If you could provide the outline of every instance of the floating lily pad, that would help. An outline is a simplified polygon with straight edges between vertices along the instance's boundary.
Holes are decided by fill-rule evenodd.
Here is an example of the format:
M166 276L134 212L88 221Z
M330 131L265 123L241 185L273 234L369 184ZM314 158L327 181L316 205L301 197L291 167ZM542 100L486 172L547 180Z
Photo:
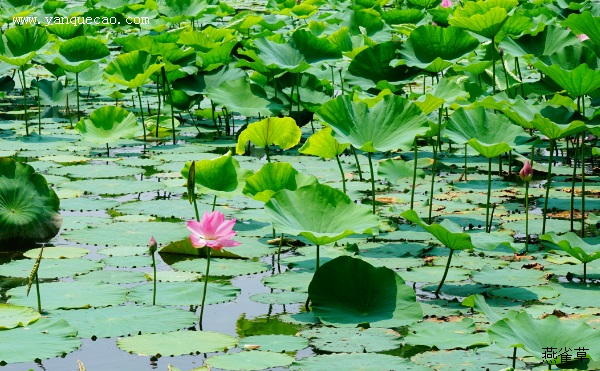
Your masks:
M193 326L197 319L197 315L192 312L180 309L155 306L128 306L109 307L87 310L52 311L52 318L61 318L77 329L79 338L89 338L94 337L103 338L133 335L140 333L152 333L173 331Z
M5 304L0 304L0 329L4 330L13 328L18 327L24 327L38 320L42 316L38 312L31 308L27 307Z
M500 370L512 363L512 360L492 351L488 351L488 348L499 349L496 347L485 347L471 350L436 351L420 353L411 358L413 362L431 367L436 370L441 371L468 370L479 370L483 371L492 370ZM517 365L518 369L525 369L525 364L517 359Z
M468 318L464 318L461 322L433 322L427 321L412 325L409 333L404 340L407 344L416 345L422 345L444 350L448 349L465 348L477 345L488 345L490 341L487 334L474 332L478 329L472 319Z
M144 169L138 169L130 167L124 167L111 165L91 164L84 165L66 166L59 168L55 168L48 170L48 173L53 175L66 176L72 178L86 179L107 178L125 177L132 176L144 173Z
M51 246L47 247L44 247L43 254L43 259L68 259L79 258L87 255L90 251L84 248L63 246ZM26 251L23 255L26 257L32 259L37 259L40 252L40 248L36 248Z
M175 223L159 222L120 222L112 224L66 232L60 235L66 239L75 242L106 246L147 246L148 241L151 236L155 237L158 242L165 243L180 240L188 234L187 230L183 225Z
M396 370L419 371L432 371L429 367L418 365L406 359L389 355L373 353L342 353L330 355L319 355L307 358L294 362L289 370L295 370L328 371L338 369L344 369L360 371L383 371Z
M399 272L399 273L406 281L430 283L439 282L444 274L444 267L438 266L426 266ZM468 279L472 271L460 268L453 268L448 270L445 282L456 282Z
M95 283L124 284L128 284L147 281L146 275L142 272L136 272L120 270L111 270L105 269L91 272L87 274L76 276L73 278L77 281Z
M283 273L272 276L266 277L262 280L265 285L271 288L285 290L297 291L304 292L308 292L308 287L313 277L313 272L291 271L291 270Z
M146 267L152 265L152 258L149 256L115 256L103 259L102 258L102 262L109 266L117 267L122 268L131 268Z
M78 180L67 183L61 185L61 188L65 188L78 190L97 195L121 195L157 191L165 188L164 184L157 182L147 182L118 179L87 179L85 180Z
M153 356L159 355L164 356L174 356L198 353L205 353L223 351L233 348L237 345L238 339L234 337L216 332L196 331L179 331L165 333L138 335L117 340L117 346L121 349L130 353Z
M246 337L240 340L239 347L242 348L246 345L259 345L261 351L267 351L280 353L281 352L294 352L308 347L308 340L300 336L282 335L258 335Z
M18 327L8 330L0 331L0 362L12 363L25 362L30 362L36 359L43 359L57 357L73 351L80 347L81 342L77 336L77 330L69 325L65 320L41 318L27 327Z
M78 258L80 259L54 259L42 260L38 272L39 279L58 278L87 273L91 271L104 268L104 264L100 262L92 260ZM20 277L25 278L29 277L35 263L32 259L26 259L22 260L17 260L1 265L0 275L10 277Z
M63 210L77 211L75 210L83 211L104 210L116 207L121 203L117 200L105 199L99 199L83 197L77 197L73 198L63 200L62 199L60 209Z
M489 285L508 286L510 285L520 287L539 285L546 284L545 273L534 269L515 269L511 268L495 269L485 265L480 271L473 271L472 276L473 281L480 283Z
M294 360L294 358L288 355L279 353L256 351L249 351L210 357L205 362L208 366L228 370L261 370L269 368L289 366Z
M202 299L204 284L203 282L157 282L157 288L156 305L173 305L177 306L198 305L201 303ZM235 299L241 290L231 285L209 282L207 286L207 290L205 304L213 304L231 301ZM137 286L131 289L127 297L131 301L138 303L148 304L152 303L153 288L153 284L148 284Z
M559 292L550 287L544 286L534 286L530 287L506 287L490 291L490 294L494 296L511 299L523 301L527 301L547 299L554 298L560 295Z
M304 303L307 297L306 293L288 291L284 291L280 292L266 293L253 295L249 298L256 302L266 304L281 304L279 305L291 304Z
M245 275L263 272L269 270L271 266L264 263L245 260L229 259L211 259L210 270L210 276L232 276ZM194 259L178 262L172 265L173 269L190 272L196 272L204 274L206 269L206 259Z
M400 334L392 330L387 329L373 328L364 329L360 328L340 328L321 327L313 329L301 331L300 335L310 340L310 344L314 347L322 351L331 352L343 352L364 353L381 352L398 348L401 346L402 340Z

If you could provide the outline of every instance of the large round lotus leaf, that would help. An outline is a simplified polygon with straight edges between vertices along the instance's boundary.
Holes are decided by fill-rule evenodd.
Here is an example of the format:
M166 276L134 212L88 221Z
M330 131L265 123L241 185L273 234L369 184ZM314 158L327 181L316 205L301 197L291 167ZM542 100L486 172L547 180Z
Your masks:
M444 267L438 266L422 266L424 267L415 268L401 273L403 278L407 281L429 283L440 282L445 270ZM452 267L454 268L448 270L445 282L456 282L468 279L471 271L465 269Z
M472 243L471 236L463 231L459 225L447 219L443 220L442 223L436 223L429 225L422 220L414 210L407 210L400 215L409 221L417 224L435 237L446 247L452 250L456 250L473 249L474 247Z
M31 308L27 307L5 304L0 304L0 330L12 329L19 326L24 327L38 320L42 316L37 311Z
M553 232L549 232L539 238L543 241L549 241L580 261L586 263L587 263L600 258L600 245L591 245L580 238L572 231L560 236Z
M201 304L203 294L204 282L157 282L156 305L169 305L180 306L197 305ZM241 291L239 288L227 284L208 282L205 303L206 304L214 304L226 302L234 300ZM153 284L146 284L132 288L127 296L129 300L137 303L152 304Z
M60 188L80 190L91 194L100 195L117 195L134 194L161 190L165 188L164 184L160 182L151 182L135 181L119 179L88 179L73 181L68 183L62 184Z
M296 271L288 270L286 272L272 276L265 277L262 281L265 285L271 288L276 289L306 292L308 291L308 287L313 277L313 273L311 272Z
M256 345L260 346L259 350L279 353L284 352L294 352L308 347L308 340L302 337L287 335L258 335L246 337L240 340L239 347L242 348L246 345Z
M149 79L151 75L160 70L162 64L156 63L157 57L143 50L136 50L129 53L124 53L119 55L110 63L106 66L105 71L109 77L109 81L114 82L132 88L139 88Z
M492 39L497 35L508 18L508 11L519 3L516 0L512 1L503 0L499 1L491 1L489 5L481 5L474 2L455 11L453 17L449 19L449 25L460 27L487 38ZM504 4L497 4L500 2Z
M294 362L294 358L286 354L282 354L270 352L254 351L246 351L237 353L215 356L207 359L205 363L210 367L228 370L262 370L270 368L288 366Z
M410 326L410 330L405 339L406 344L427 346L445 350L449 349L466 348L477 345L486 345L491 343L486 333L474 333L477 329L473 320L469 318L465 318L460 322L434 322L426 321Z
M111 256L127 256L142 255L148 252L148 245L140 245L138 246L117 246L105 248L97 251L99 254Z
M479 283L490 285L511 286L517 286L519 287L541 285L546 283L545 273L541 271L533 269L514 269L510 268L494 269L488 266L484 266L480 271L472 271L472 280Z
M124 284L128 284L142 282L146 282L148 277L142 272L136 272L120 270L98 270L82 275L73 277L77 281L95 283Z
M88 164L86 165L81 165L69 166L48 170L49 175L50 174L62 176L67 176L71 178L83 178L87 179L94 178L110 178L130 176L144 173L144 170L135 168L111 165L93 164Z
M187 220L193 219L195 216L193 207L188 200L176 199L171 198L167 200L152 200L140 202L138 201L125 203L115 209L117 212L126 214L137 215L137 214L148 215L166 218L177 218ZM199 204L199 209L201 209L201 204Z
M278 162L276 163L267 163L257 172L246 179L246 184L243 190L244 194L253 196L258 201L266 202L278 191L284 189L292 190L305 186L318 183L317 178L313 176L307 176L293 168L291 164L286 162Z
M50 40L50 35L44 27L14 27L6 31L0 39L0 60L16 66L24 66L35 56L37 51L43 48Z
M99 40L90 37L82 36L78 36L62 43L59 49L60 57L54 58L54 63L56 63L67 71L75 73L79 73L95 64L93 61L108 56L110 52L107 46Z
M88 119L82 119L77 123L76 128L83 136L85 140L98 145L111 144L122 138L130 139L134 138L138 128L138 124L137 119L134 114L129 112L122 107L114 106L104 106L93 111Z
M300 292L285 291L281 292L277 292L257 294L251 296L250 299L256 302L266 304L277 304L281 305L290 304L304 303L306 300L306 293Z
M52 312L52 318L61 318L77 329L79 338L89 338L94 337L103 338L134 335L145 333L150 333L174 331L192 326L199 319L195 313L185 310L173 308L167 308L156 306L138 306L129 305L85 310L61 310Z
M155 356L160 354L162 356L175 356L199 353L206 353L222 351L233 348L238 344L238 339L232 336L214 332L198 331L178 331L165 333L138 335L117 340L117 346L121 349L130 353L135 353L139 355Z
M370 109L365 102L353 102L349 96L341 96L326 103L317 110L316 114L320 116L326 123L332 127L334 137L341 143L350 143L355 147L367 152L402 150L409 150L416 136L424 134L429 128L425 115L416 105L399 96L387 95Z
M282 190L273 195L265 207L265 212L271 217L275 230L292 235L301 235L317 245L322 245L330 243L355 233L372 233L378 226L377 217L371 214L368 208L356 204L346 195L341 191L325 185L316 184L299 188L294 191Z
M303 146L299 150L300 153L317 156L327 159L334 158L342 154L349 144L340 144L333 136L331 127L325 127L312 135L308 138Z
M277 145L282 149L288 149L298 144L301 138L301 133L300 129L296 124L295 120L289 117L280 118L276 117L270 117L263 120L248 125L246 129L239 134L236 149L236 154L243 154L246 149L246 145L249 140L256 146L260 148L265 148L273 144Z
M29 362L39 359L43 359L57 357L73 351L80 347L81 342L77 336L77 330L72 327L65 320L42 318L25 328L21 326L10 330L0 331L0 363L4 362L8 363Z
M247 260L227 259L211 259L210 268L210 276L231 276L246 275L263 272L264 272L272 268L269 264ZM172 265L172 269L190 272L196 272L205 274L206 270L206 259L192 259L178 262Z
M430 366L432 369L440 371L471 370L483 371L504 369L510 364L512 364L512 360L499 354L495 351L487 350L491 348L499 351L498 347L491 347L478 348L470 350L434 351L421 353L416 355L410 359L414 362L426 366ZM518 369L525 369L525 364L517 358L516 364ZM513 353L510 351L504 351L504 353Z
M90 252L88 249L76 247L60 246L50 246L48 247L44 247L43 252L43 259L61 259L80 258L86 255ZM40 252L40 248L36 248L26 251L23 255L26 257L32 259L37 259Z
M65 277L87 273L91 271L104 268L104 264L98 261L79 258L77 259L52 259L44 260L43 258L39 265L38 274L39 279L45 279ZM31 259L24 259L22 260L15 260L0 266L0 276L25 278L29 277L33 268L35 261Z
M61 202L61 210L78 211L89 211L104 210L116 207L121 203L117 200L107 199L102 199L82 197L77 197L75 198L66 199Z
M533 286L529 287L505 287L498 289L490 291L490 294L497 297L506 298L515 300L524 301L540 300L545 299L554 298L560 295L559 292L550 287L544 286Z
M338 352L368 353L375 352L381 352L398 348L402 345L400 334L392 330L387 329L375 328L364 329L360 328L339 328L321 327L302 331L300 335L309 339L312 346L322 351L335 353Z
M189 232L181 224L164 222L119 222L116 223L62 233L61 237L73 242L90 244L108 246L147 246L150 237L154 236L156 240L163 244L183 239Z
M213 101L215 105L227 107L230 112L237 112L246 117L254 116L257 114L261 114L265 116L269 116L279 113L283 107L279 102L269 100L263 88L257 84L250 84L245 76L244 77L226 81L218 86L212 86L207 88L207 97Z
M320 318L323 323L339 326L354 326L367 323L372 327L397 327L407 325L422 319L423 314L420 306L416 301L415 293L396 272L384 267L376 268L361 260L345 256L340 256L322 265L315 273L308 290L314 315Z
M116 267L121 268L133 268L146 267L152 265L152 258L149 256L115 256L102 259L101 261L108 266Z
M417 67L433 73L437 73L442 71L467 54L477 48L481 44L478 40L462 29L457 27L445 27L428 25L424 25L417 28L411 32L409 38L401 47L400 52L406 61L406 65Z
M552 303L562 303L567 306L572 307L580 307L585 308L592 307L596 307L600 299L600 292L597 286L593 285L584 285L577 283L561 283L561 284L550 282L549 286L560 293L560 296L551 300Z
M49 188L43 176L35 172L34 168L29 165L17 162L8 158L0 158L0 243L7 240L48 241L58 233L62 224L62 216L58 213L59 207L59 199L55 192Z
M73 309L108 306L121 304L125 302L127 289L119 286L105 284L82 282L52 282L39 284L42 308L46 310L59 309ZM12 304L37 307L37 301L35 293L31 293L27 297L25 285L11 289L6 293L9 297L8 302ZM32 287L32 292L36 289Z
M395 370L418 371L432 371L429 367L418 365L404 358L389 355L373 353L339 353L341 354L323 355L319 355L312 357L308 357L293 363L289 370L299 371L303 370L320 371L343 370L370 371L384 371Z

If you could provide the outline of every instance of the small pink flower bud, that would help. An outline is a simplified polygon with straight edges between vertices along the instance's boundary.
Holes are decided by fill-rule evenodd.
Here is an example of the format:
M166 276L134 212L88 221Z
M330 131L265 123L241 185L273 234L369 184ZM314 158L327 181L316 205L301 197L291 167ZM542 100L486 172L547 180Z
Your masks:
M445 8L451 7L453 4L451 0L442 0L441 6Z
M532 180L533 176L533 170L529 161L527 161L519 173L520 178L525 182L528 182Z
M149 249L150 253L155 253L153 252L157 251L157 242L153 236L152 236L148 244Z

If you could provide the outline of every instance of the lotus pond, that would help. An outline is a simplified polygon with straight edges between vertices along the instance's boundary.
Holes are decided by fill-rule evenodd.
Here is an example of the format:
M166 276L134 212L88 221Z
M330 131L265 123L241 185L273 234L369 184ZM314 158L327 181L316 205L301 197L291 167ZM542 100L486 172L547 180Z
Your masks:
M0 5L0 368L6 370L264 370L493 370L600 369L600 253L597 154L600 83L600 3L580 0L372 1L88 0L84 2L5 0Z

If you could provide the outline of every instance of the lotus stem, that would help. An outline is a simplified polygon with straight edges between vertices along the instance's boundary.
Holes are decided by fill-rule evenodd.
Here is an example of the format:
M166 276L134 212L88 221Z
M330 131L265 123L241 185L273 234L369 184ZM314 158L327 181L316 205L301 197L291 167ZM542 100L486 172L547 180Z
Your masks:
M417 139L415 136L413 147L414 147L413 170L412 186L411 190L410 209L413 210L414 208L414 198L416 183L417 162L418 156L418 152Z
M265 149L266 158L269 163L271 162L270 158L269 149L269 145L267 145L266 144Z
M525 183L525 211L526 215L525 224L525 231L526 235L525 246L526 253L528 253L529 239L530 239L529 232L529 183L527 180Z
M372 156L371 152L367 152L370 170L371 176L371 181L372 201L372 212L374 216L376 214L375 197L375 187L374 174L372 162Z
M316 245L316 265L315 272L319 269L320 265L320 246L318 245Z
M585 130L582 134L581 153L581 179L582 177L581 183L582 187L581 200L581 236L583 239L585 232L585 174L586 170L585 169Z
M153 274L153 298L152 305L156 305L156 301L157 283L157 273L156 268L155 253L153 250L151 253L152 258Z
M294 88L294 84L292 84L290 94L290 100L289 115L291 116L293 109L293 98Z
M301 75L299 72L297 75L297 83L296 87L297 99L297 106L298 118L300 118L300 108L301 100L299 88L300 88L301 80ZM314 132L314 127L313 129L313 134Z
M212 210L210 211L214 211L216 206L217 195L214 195L212 207Z
M345 95L344 82L344 80L342 75L342 71L341 66L338 70L340 78L340 83L342 94L343 95Z
M496 92L496 74L495 61L496 63L495 54L496 51L494 37L491 38L492 52L492 72L493 76L492 81L492 87L493 93L495 96Z
M169 98L171 103L170 105L171 117L172 131L173 141L173 145L177 144L176 143L175 126L174 121L174 117L173 102L171 88L168 81L165 68L161 66L161 73L163 80L163 84L165 84ZM213 110L213 116L214 114L214 108ZM212 105L212 100L211 103ZM219 135L220 137L220 132Z
M76 91L76 95L77 113L77 117L78 121L79 121L81 117L80 110L80 102L79 85L78 72L75 73ZM141 99L140 101L140 107L141 105Z
M332 65L330 65L332 78L331 82L332 86L332 90L331 97L333 99L335 95L335 81L334 66Z
M157 92L157 110L156 131L156 138L160 137L159 136L159 127L161 108L160 85L160 75L157 74L156 86Z
M207 262L205 278L204 283L203 294L201 304L199 319L199 328L202 332L203 328L202 324L203 320L203 314L205 305L205 301L207 289L208 280L209 276L210 262L211 252L211 248L207 247L206 248Z
M554 151L555 140L551 138L550 143L550 151L548 169L546 188L544 204L543 215L543 221L542 234L545 234L548 204L549 193L551 182L552 166ZM583 184L583 178L582 180L582 186Z
M28 111L26 98L27 94L27 90L25 72L25 68L23 64L21 67L22 79L23 91L23 95L24 103L23 101L25 117L25 122L26 136L29 136L28 119Z
M486 233L489 233L491 229L491 225L489 219L489 208L490 204L491 188L491 177L492 157L488 158L488 184L487 191L486 212Z
M514 347L513 350L512 364L512 368L515 369L516 367L516 361L517 347Z
M435 142L432 144L433 154L432 175L431 182L429 199L429 203L428 220L431 225L432 222L432 218L433 197L435 182L435 177L437 161L437 146ZM433 137L432 140L433 142Z
M464 181L467 181L467 167L468 169L467 160L467 143L465 143L464 156L464 171L463 173L464 177Z
M356 162L357 169L359 176L359 180L361 181L365 180L363 178L361 169L358 157L354 147L352 146L351 145L350 149L355 159L355 164Z
M106 146L106 151L107 157L111 156L109 154L109 144L107 141Z
M574 148L573 165L572 181L571 183L570 206L570 231L573 232L574 230L574 210L575 188L576 174L578 166L577 162L578 156L578 148L579 136L577 133L575 136ZM568 144L568 139L567 142Z
M37 76L36 79L37 85L36 83L37 90L37 94L38 112L38 133L41 137L41 104L40 97L39 80L39 76Z
M281 273L280 266L280 260L281 250L284 238L284 233L281 233L278 249L277 256L277 258L278 272Z
M140 89L138 86L136 89L137 91L138 99L140 107L140 112L142 121L144 140L145 142L147 138L146 129L144 117L142 101L141 100L141 96Z
M41 315L42 314L41 299L40 289L39 284L39 278L37 270L36 269L35 276L36 294L37 297L38 311Z
M504 61L503 54L499 53L500 58L501 62L504 72L505 76L506 88L507 92L510 93L510 88L508 74L507 69L504 63ZM511 96L507 94L509 97Z
M339 158L339 155L336 155L336 158L339 169L341 174L343 190L344 193L347 194L346 183L345 177L341 162Z
M450 249L450 251L447 262L445 268L444 273L440 282L435 292L436 299L437 298L439 298L439 293L447 276L447 275L454 250L452 249Z
M583 283L586 283L587 267L587 263L585 262L583 262L584 267L583 268Z
M515 57L515 66L518 73L519 78L521 82L520 89L521 87L521 93L522 97L525 97L524 89L523 84L523 78L522 76L518 57Z

